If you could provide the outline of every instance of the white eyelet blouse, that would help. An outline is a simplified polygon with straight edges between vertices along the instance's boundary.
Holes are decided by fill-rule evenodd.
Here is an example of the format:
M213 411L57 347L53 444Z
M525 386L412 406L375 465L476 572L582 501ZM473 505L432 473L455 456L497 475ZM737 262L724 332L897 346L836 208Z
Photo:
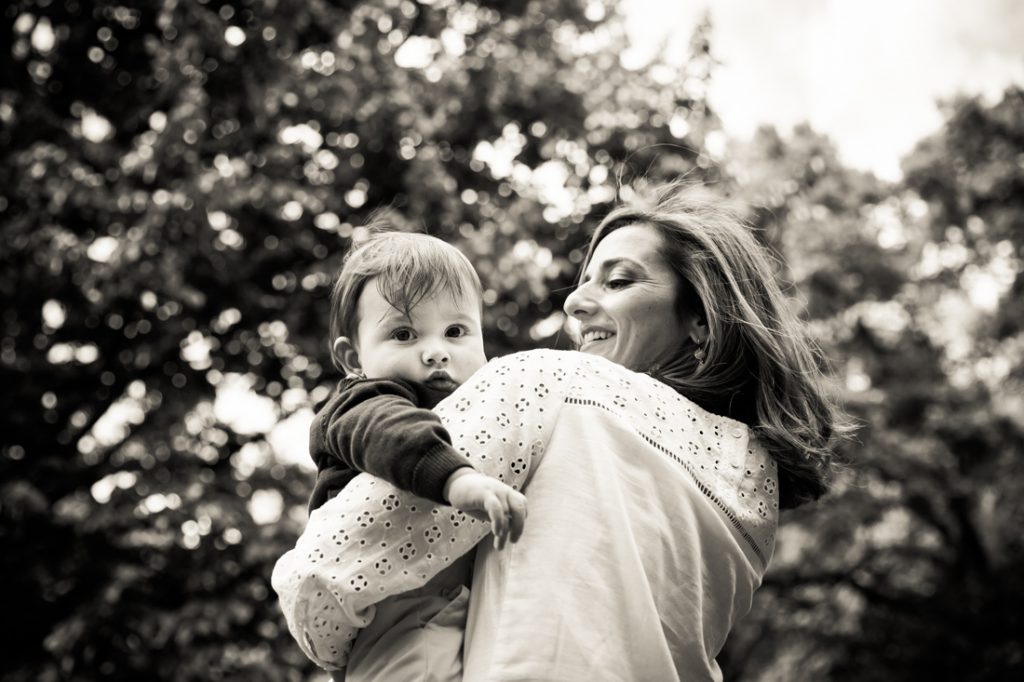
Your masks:
M524 491L529 502L526 529L519 542L499 552L482 542L478 551L464 657L465 680L667 680L722 679L715 659L735 621L747 612L773 551L779 507L775 464L744 424L707 412L657 380L598 357L576 352L537 350L494 359L436 408L456 447L473 460L477 469ZM313 514L296 546L279 560L271 577L292 635L311 659L326 669L344 669L352 640L373 618L377 601L419 587L489 534L489 525L363 474Z

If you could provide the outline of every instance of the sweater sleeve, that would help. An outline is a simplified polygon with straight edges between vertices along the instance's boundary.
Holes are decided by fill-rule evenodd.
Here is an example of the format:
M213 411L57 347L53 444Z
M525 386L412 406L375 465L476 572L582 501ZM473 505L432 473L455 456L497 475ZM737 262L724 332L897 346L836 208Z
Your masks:
M372 474L400 488L437 503L444 503L443 488L450 475L459 468L472 466L468 459L452 447L450 437L435 412L421 407L423 397L415 385L397 380L363 380L346 385L317 415L311 427L310 452L318 466L318 478L310 503L311 510L321 505L334 490L327 490L328 483L339 478L339 469Z
M271 577L290 631L308 657L329 671L343 668L356 633L372 621L376 604L386 598L421 586L456 559L468 552L490 532L489 525L447 507L430 505L376 478L360 475L338 495L313 513L296 546L278 561ZM479 471L502 480L517 489L523 488L541 458L571 383L573 354L550 351L530 351L492 361L436 408L459 450L463 450Z

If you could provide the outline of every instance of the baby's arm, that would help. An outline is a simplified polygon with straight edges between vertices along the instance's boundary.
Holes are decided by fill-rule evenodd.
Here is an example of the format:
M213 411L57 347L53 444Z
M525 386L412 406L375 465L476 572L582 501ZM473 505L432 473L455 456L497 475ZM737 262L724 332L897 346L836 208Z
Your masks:
M417 406L418 397L413 387L406 382L383 379L359 381L341 390L317 415L311 427L310 450L320 472L318 481L339 466L371 474L408 491L437 503L445 504L444 488L448 480L457 470L472 466L469 459L453 449L449 435L434 412Z
M490 520L496 547L501 548L508 540L517 541L525 522L526 497L499 481L475 472L469 460L452 447L449 434L433 411L419 407L425 401L408 382L392 380L366 380L354 383L343 390L320 411L311 428L311 451L318 464L319 474L310 505L311 510L320 506L331 493L327 484L334 478L344 479L343 488L357 471L374 475L408 491L437 503L448 504L481 520Z

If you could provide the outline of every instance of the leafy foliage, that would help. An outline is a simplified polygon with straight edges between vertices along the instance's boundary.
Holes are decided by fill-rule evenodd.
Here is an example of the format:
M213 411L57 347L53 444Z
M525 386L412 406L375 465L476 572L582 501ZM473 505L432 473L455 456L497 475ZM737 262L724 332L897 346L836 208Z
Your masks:
M843 167L829 141L803 127L786 138L769 129L722 154L716 118L703 99L714 65L707 24L697 31L685 66L623 67L624 32L612 8L593 1L454 2L286 0L141 0L126 6L107 0L14 0L2 9L0 44L11 50L0 68L0 213L3 217L1 378L7 437L0 453L4 676L11 679L305 679L315 672L288 638L269 585L270 567L301 529L311 477L302 452L310 409L333 384L325 336L330 279L370 210L388 205L396 222L450 239L471 257L485 282L487 349L493 355L539 345L563 345L560 308L580 262L587 230L616 200L620 178L688 176L744 200L833 359L851 404L865 424L845 485L830 499L786 518L775 563L750 617L738 627L723 660L728 679L995 678L1021 665L1021 375L1021 92L1012 91L994 108L970 99L951 104L947 128L907 158L907 182L893 187Z
M552 342L562 322L557 312L581 256L584 217L611 204L621 163L652 164L651 145L673 141L672 171L697 168L702 131L714 120L683 78L657 83L653 70L627 71L615 56L625 40L617 17L591 21L581 3L256 2L150 0L136 3L24 0L6 5L2 30L12 51L0 84L0 209L4 215L2 365L8 438L3 450L4 626L11 679L174 678L298 679L312 670L288 638L269 588L270 569L301 528L311 475L291 454L304 447L303 421L332 385L325 336L330 278L370 209L391 204L396 220L452 240L472 256L486 285L491 354ZM691 134L682 142L671 134L684 121Z
M1019 291L1022 271L1020 164L1024 148L1021 90L1012 89L995 107L968 98L949 105L946 127L906 157L904 183L890 188L839 167L824 140L801 128L785 143L769 130L759 134L748 149L737 150L738 165L754 178L744 183L756 205L759 196L775 197L766 227L775 237L807 302L808 314L839 366L848 405L862 422L858 443L849 448L846 480L831 497L784 517L776 557L750 617L730 643L728 665L733 677L744 679L916 680L920 679L1001 680L1024 670L1024 622L1020 619L1024 555L1019 535L1024 458Z

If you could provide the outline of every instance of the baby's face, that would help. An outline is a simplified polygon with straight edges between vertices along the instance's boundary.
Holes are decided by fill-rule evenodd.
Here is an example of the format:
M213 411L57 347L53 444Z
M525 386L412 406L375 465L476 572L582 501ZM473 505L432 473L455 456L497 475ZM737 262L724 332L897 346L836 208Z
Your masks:
M446 291L424 298L412 309L409 317L392 307L379 292L375 281L371 280L364 288L358 304L358 327L355 345L361 368L367 378L396 378L425 383L435 388L450 390L463 383L486 362L483 348L479 300L469 291L459 300Z

